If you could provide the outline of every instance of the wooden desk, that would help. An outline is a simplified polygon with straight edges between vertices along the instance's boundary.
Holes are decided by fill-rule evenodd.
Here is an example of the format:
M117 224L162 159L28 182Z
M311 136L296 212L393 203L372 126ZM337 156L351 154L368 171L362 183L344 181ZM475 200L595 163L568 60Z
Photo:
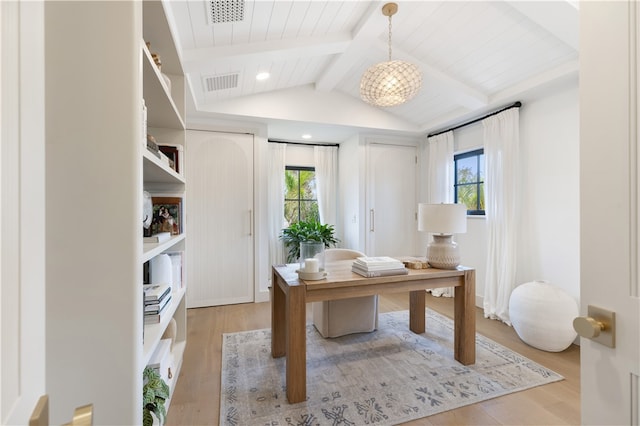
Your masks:
M425 332L425 290L442 287L455 287L454 316L454 358L464 365L475 364L475 270L463 267L453 270L428 269L410 270L408 275L367 278L351 272L352 260L331 262L326 264L327 277L323 280L313 281L300 280L295 272L299 265L295 264L273 266L272 295L272 354L274 358L286 356L286 388L287 398L290 403L306 401L306 303L311 302L406 291L410 291L410 312L409 329L415 333L420 334Z

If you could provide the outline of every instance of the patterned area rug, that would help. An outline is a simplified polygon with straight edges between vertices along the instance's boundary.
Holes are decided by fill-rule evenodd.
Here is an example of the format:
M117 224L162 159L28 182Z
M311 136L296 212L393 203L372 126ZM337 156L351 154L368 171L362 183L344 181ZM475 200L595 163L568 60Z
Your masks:
M379 315L379 329L371 333L356 334L333 339L323 339L311 324L307 326L307 402L288 404L285 392L285 358L271 358L271 329L257 330L223 335L223 348L220 414L220 425L393 425L563 379L560 375L508 349L481 335L476 335L476 365L464 366L453 359L453 324L451 320L428 309L426 334L417 335L408 330L409 311L384 313Z

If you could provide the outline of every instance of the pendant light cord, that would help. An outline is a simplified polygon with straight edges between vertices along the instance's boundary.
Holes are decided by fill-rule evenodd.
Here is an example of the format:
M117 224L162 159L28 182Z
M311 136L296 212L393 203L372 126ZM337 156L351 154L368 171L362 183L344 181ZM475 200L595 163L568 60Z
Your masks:
M389 62L391 61L392 55L392 46L391 42L392 32L392 15L389 15L389 32L388 36L389 54Z

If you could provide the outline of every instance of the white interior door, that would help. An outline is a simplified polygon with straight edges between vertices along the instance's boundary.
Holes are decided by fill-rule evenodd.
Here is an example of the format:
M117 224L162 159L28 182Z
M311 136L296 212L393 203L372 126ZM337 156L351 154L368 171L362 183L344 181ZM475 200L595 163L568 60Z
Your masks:
M367 229L366 250L368 256L392 256L413 255L415 250L416 226L416 165L417 151L415 146L411 146L371 143L368 147L367 170L367 206L366 217Z
M187 232L186 242L188 249L187 267L189 279L189 289L187 293L187 307L197 307L250 302L254 300L254 232L253 199L253 135L231 134L189 130L186 137L185 160L185 171L187 186L186 228Z
M639 308L640 234L640 156L638 130L638 73L639 21L635 2L580 2L580 68L581 160L581 315L586 317L588 304L612 311L616 313L615 347L611 348L585 338L581 338L581 392L582 424L619 424L638 425L640 421L640 312Z
M45 393L45 274L44 205L45 201L44 168L44 6L42 2L21 1L17 2L0 2L0 150L0 237L2 245L0 252L0 360L0 424L26 424L40 396Z

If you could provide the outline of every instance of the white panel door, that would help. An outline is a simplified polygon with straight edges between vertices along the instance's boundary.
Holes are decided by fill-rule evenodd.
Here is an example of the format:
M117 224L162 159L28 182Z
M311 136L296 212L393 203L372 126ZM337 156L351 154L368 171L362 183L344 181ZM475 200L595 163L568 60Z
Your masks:
M27 424L38 398L45 393L45 235L44 132L44 6L42 2L0 2L0 127L0 238L2 245L0 252L0 347L1 351L0 378L0 424Z
M611 348L581 337L581 424L608 425L640 425L640 292L639 288L640 266L640 158L638 120L640 58L639 17L636 2L580 2L580 105L581 233L581 315L586 316L588 304L612 311L616 313L615 347Z
M372 143L368 145L367 170L367 209L366 214L367 232L366 251L367 255L376 256L383 255L392 256L413 255L415 250L416 226L416 158L417 152L415 146L407 146Z
M254 298L254 230L253 203L253 135L232 134L187 130L185 154L186 164L187 195L186 218L189 288L187 295L187 308L251 302Z

